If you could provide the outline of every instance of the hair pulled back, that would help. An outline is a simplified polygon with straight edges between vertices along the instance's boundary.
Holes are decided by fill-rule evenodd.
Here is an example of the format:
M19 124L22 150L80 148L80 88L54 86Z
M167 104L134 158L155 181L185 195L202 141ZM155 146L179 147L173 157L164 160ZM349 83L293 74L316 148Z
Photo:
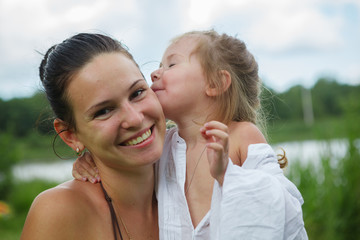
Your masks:
M197 55L200 62L209 85L218 89L224 89L223 83L221 80L222 70L226 70L231 75L231 84L228 89L218 96L219 99L216 119L226 123L233 121L248 121L258 125L263 125L258 117L260 108L261 81L258 75L258 65L253 56L248 50L244 42L234 37L224 34L219 34L213 30L208 31L194 31L186 33L174 39L173 43L185 37L194 37L199 41L193 53Z
M124 46L118 41L110 37L101 34L85 33L80 33L67 39L62 42L51 47L44 56L39 68L39 73L42 84L48 100L55 115L55 118L58 118L68 124L68 128L72 128L76 129L76 126L72 109L66 90L73 76L95 57L101 54L106 53L118 52L123 54L133 61L137 65L132 56Z
M248 50L245 43L235 37L230 36L226 34L219 34L213 30L207 31L196 31L188 32L173 39L173 43L187 37L193 37L199 41L192 54L196 54L200 62L209 85L214 88L219 89L223 93L218 96L218 103L216 111L215 119L223 122L227 124L232 121L240 122L245 121L251 122L255 124L265 133L266 129L265 121L261 107L261 101L260 97L262 85L261 80L258 74L258 65L253 55ZM222 70L226 70L231 75L231 83L229 87L226 91L222 91L224 88L222 78ZM282 154L278 154L278 161L281 168L284 168L288 162L284 149Z

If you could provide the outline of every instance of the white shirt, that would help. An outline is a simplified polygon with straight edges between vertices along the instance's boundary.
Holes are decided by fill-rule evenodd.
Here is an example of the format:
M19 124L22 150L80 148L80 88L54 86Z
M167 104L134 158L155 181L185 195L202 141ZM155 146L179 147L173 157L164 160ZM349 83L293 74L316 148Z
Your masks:
M186 142L178 135L177 128L171 128L166 135L164 149L162 156L157 167L158 184L156 189L158 202L160 240L183 240L194 239L199 240L262 239L307 239L303 221L301 207L303 200L299 191L282 173L272 148L267 144L255 144L249 146L248 157L242 168L229 161L222 188L215 180L210 211L206 215L194 229L184 191L184 187L186 176Z

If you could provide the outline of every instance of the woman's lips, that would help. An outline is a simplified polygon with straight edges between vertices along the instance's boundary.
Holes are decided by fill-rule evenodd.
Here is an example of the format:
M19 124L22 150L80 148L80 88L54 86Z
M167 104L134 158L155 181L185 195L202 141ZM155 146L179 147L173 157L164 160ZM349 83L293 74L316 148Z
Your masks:
M145 141L150 138L152 134L153 126L141 134L138 135L132 138L127 140L120 144L120 145L125 146L134 146L144 142Z

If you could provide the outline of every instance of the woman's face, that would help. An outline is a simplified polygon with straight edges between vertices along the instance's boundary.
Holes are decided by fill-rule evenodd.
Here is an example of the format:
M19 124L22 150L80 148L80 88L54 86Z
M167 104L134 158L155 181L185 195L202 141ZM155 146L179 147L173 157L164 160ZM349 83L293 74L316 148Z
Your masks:
M165 129L165 120L161 106L154 92L150 89L137 66L128 58L120 53L105 53L96 57L79 71L73 78L68 88L69 101L73 108L77 127L76 136L92 154L95 161L100 161L105 164L124 168L152 164L159 159L163 148Z

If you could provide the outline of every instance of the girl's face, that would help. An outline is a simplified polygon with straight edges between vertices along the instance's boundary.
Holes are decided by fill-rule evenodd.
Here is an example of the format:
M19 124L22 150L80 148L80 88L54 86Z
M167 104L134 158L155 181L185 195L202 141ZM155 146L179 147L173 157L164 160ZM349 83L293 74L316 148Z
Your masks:
M197 43L197 39L193 37L185 37L170 45L164 53L159 69L155 71L151 74L152 81L153 83L151 87L156 94L163 108L166 117L175 121L180 114L188 113L193 106L196 105L205 94L206 80L204 76L202 68L197 56L193 52Z
M68 96L74 112L77 129L76 136L94 156L94 160L105 164L124 168L152 164L160 157L163 148L165 129L165 120L161 106L155 94L148 86L137 66L129 59L121 53L106 53L96 57L79 71L73 78L68 88Z

